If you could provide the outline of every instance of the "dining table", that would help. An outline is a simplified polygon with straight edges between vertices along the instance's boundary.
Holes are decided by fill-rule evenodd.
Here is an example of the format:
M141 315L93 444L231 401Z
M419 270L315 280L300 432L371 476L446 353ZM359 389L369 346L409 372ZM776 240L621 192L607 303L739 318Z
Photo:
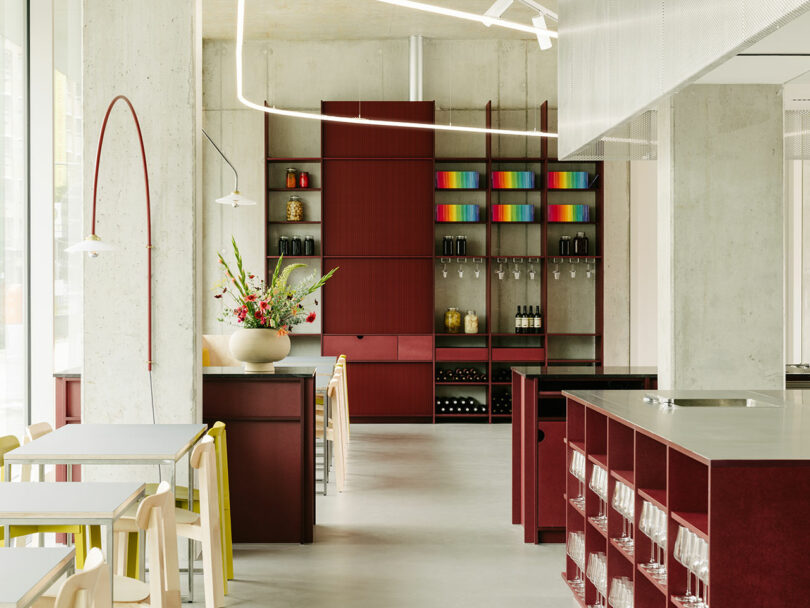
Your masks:
M107 558L110 565L115 554L114 523L145 495L145 484L137 482L91 482L73 483L42 482L38 483L0 483L0 525L5 526L5 538L11 538L10 526L65 525L90 525L105 526L107 534ZM113 594L114 575L113 568L110 568L111 599Z
M70 574L74 569L75 549L67 547L42 548L38 547L18 547L14 548L0 548L0 608L25 608L30 606L64 574Z
M11 467L18 465L149 465L168 465L172 493L176 496L177 465L184 456L188 456L188 480L189 496L194 496L194 477L191 465L191 450L207 430L206 424L86 424L82 423L63 426L35 440L5 454L5 479L11 479ZM144 573L144 556L145 550L144 535L140 535L140 572ZM189 598L193 602L193 566L188 568ZM187 540L189 564L193 564L193 541ZM67 466L67 481L72 481L72 466Z

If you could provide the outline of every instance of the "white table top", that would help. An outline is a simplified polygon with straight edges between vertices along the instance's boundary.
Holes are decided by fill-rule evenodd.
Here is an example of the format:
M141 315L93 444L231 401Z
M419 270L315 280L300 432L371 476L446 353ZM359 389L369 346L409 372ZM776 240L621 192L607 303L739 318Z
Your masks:
M0 608L22 608L28 605L51 586L72 564L76 549L65 547L56 548L0 548Z
M15 464L29 463L46 464L117 464L143 464L172 461L176 462L191 448L207 429L205 424L76 424L64 426L6 454L4 462Z
M792 461L798 464L810 465L810 391L802 390L772 391L740 391L726 390L704 391L642 391L604 390L594 391L574 390L563 393L579 401L590 404L610 416L642 430L668 443L680 447L708 463L715 461L755 461L759 460ZM679 398L730 398L751 399L759 403L762 407L684 407L666 408L644 401L644 395Z
M328 386L337 363L337 357L299 356L289 356L284 359L275 363L275 366L280 368L289 367L299 367L304 366L316 368L316 378L315 382L317 390L325 390Z
M99 482L61 483L0 483L0 526L12 521L20 525L24 524L23 520L51 520L55 523L65 523L92 520L115 520L145 492L145 485L137 482Z

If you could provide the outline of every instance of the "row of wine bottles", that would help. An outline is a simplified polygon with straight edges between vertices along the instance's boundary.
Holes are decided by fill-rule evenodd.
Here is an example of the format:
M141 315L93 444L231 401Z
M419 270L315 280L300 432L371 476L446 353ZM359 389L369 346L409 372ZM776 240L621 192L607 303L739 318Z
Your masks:
M500 392L492 395L492 411L493 415L506 414L512 414L512 399L511 392Z
M462 382L479 383L487 381L487 373L473 368L457 368L453 369L436 369L436 382Z
M510 368L498 368L493 371L493 382L512 382L512 373Z
M529 306L527 311L527 306L524 305L521 314L521 308L518 304L515 319L515 334L537 334L542 333L542 314L539 306L534 310L534 306Z
M472 397L436 397L436 414L459 414L463 415L476 414L486 414L488 410L486 404L482 404Z

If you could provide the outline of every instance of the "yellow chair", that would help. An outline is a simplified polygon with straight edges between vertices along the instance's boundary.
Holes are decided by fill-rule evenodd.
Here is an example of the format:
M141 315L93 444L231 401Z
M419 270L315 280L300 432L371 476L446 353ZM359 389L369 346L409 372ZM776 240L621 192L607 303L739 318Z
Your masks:
M87 553L87 537L84 526L57 526L44 526L11 526L10 531L10 540L34 534L47 533L59 533L74 534L76 550L76 565L79 569L83 568ZM11 435L0 437L0 481L8 481L3 478L5 466L4 459L5 454L19 447L20 443L16 436ZM5 547L4 528L0 527L0 545Z

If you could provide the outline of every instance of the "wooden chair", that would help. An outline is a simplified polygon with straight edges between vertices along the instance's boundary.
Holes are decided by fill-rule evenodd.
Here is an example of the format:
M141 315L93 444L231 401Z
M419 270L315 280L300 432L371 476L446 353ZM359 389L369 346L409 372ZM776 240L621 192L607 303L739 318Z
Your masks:
M339 356L337 364L342 371L343 395L344 423L344 438L347 446L350 439L350 419L348 395L347 357L343 354Z
M331 403L334 403L332 423L331 427L332 432L337 491L342 492L344 488L346 476L346 460L345 456L346 444L343 436L345 425L344 417L345 413L343 401L343 391L342 387L343 381L341 368L337 368L327 390Z
M10 533L11 539L17 539L16 544L19 546L24 544L24 537L34 534L51 533L63 533L74 534L76 549L76 564L78 569L84 567L87 554L88 544L84 526L54 526L44 525L42 526L11 526ZM4 481L3 476L5 467L4 458L6 453L20 447L18 437L11 435L0 437L0 480ZM42 435L43 424L50 430L50 426L46 423L40 423L32 426L37 437ZM22 481L30 481L30 466L23 468ZM4 529L0 526L0 543L5 547ZM29 428L26 439L32 435Z
M88 554L84 569L67 578L59 590L55 598L46 595L39 598L33 603L33 608L110 608L109 569L99 548L93 548Z
M115 608L127 608L137 606L149 606L153 608L181 608L179 567L177 549L177 529L175 515L174 497L167 482L162 482L155 494L146 498L139 504L134 519L135 527L147 533L147 554L150 564L150 580L148 584L138 580L116 575L114 582Z
M209 430L207 434L214 439L217 464L217 478L219 486L218 498L222 537L221 545L223 554L222 560L226 574L224 593L228 593L227 580L234 579L230 499L227 451L226 426L223 422L217 421ZM200 507L200 489L195 487L193 507L189 507L187 486L177 486L176 506L182 509L189 509L199 513ZM138 562L137 543L130 537L129 542L130 551L127 562L127 576L137 577L137 566ZM146 495L154 494L157 488L157 484L146 484Z

